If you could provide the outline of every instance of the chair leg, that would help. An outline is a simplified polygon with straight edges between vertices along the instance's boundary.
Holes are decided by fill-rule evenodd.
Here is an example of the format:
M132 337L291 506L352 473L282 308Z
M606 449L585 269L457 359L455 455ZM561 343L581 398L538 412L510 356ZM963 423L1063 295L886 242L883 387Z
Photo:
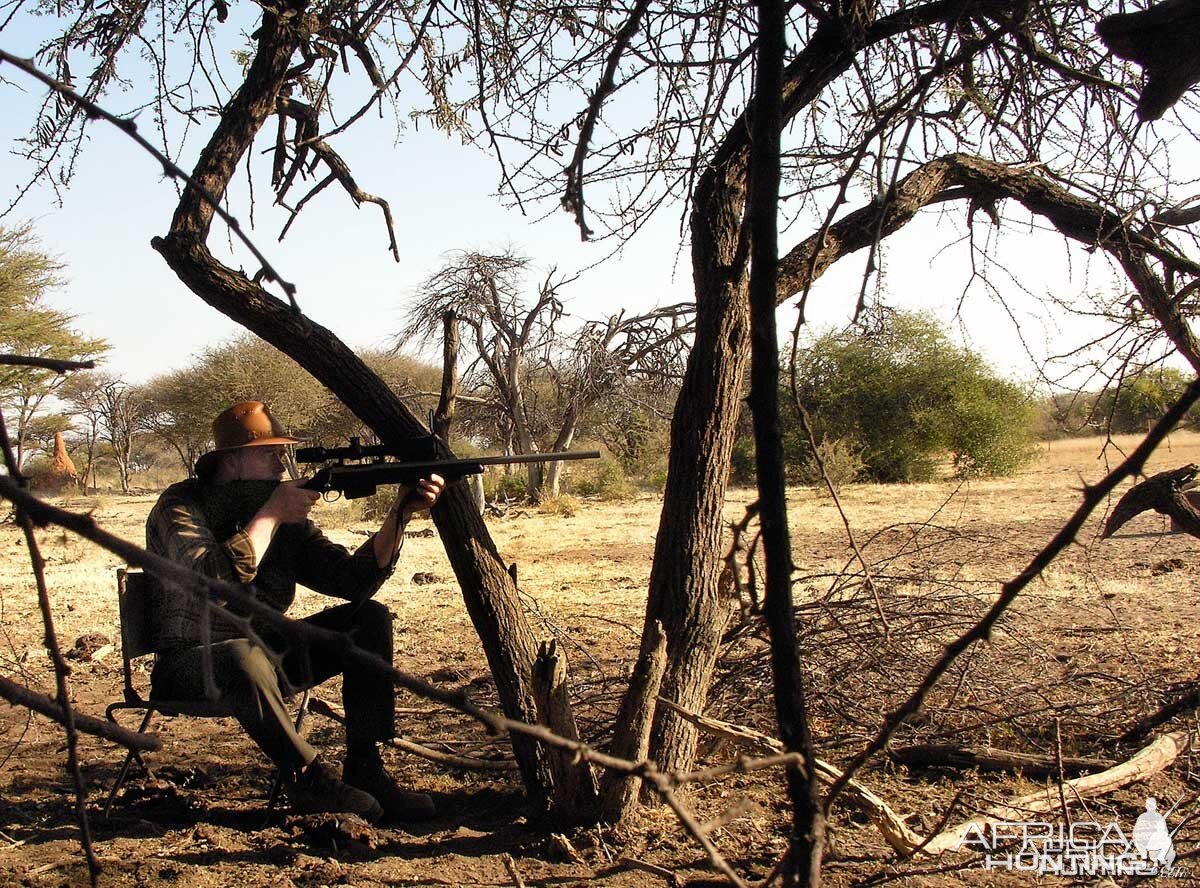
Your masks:
M136 749L130 749L126 757L112 789L109 794L104 807L103 816L105 820L109 817L111 806L116 794L126 780L131 763L136 758L141 766L145 771L146 767ZM145 732L155 711L151 708L146 710L146 713L138 729L139 734ZM115 724L115 719L110 712L109 717Z
M283 772L277 768L268 799L266 824L270 824L283 782ZM310 697L310 691L305 689L300 707L295 720L295 730L299 733L307 716Z

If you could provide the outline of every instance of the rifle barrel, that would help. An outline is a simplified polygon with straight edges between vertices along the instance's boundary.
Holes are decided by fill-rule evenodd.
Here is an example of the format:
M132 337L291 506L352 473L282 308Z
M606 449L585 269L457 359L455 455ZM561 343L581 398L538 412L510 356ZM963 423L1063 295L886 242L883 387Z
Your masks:
M463 458L463 462L472 462L484 465L522 464L537 462L549 462L571 460L594 459L600 458L600 451L571 451L547 453L520 454L507 456L502 455L498 456L471 457Z

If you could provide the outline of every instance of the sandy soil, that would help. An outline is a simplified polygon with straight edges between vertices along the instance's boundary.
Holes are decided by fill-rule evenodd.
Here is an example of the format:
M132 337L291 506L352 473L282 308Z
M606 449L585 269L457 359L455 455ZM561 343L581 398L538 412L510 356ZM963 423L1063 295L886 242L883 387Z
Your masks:
M153 778L135 772L105 821L99 814L122 758L121 749L85 736L80 747L97 852L110 885L512 885L504 854L529 885L662 886L664 878L619 866L622 856L654 862L702 885L717 879L667 811L651 810L617 829L576 831L564 843L526 820L518 784L510 775L454 770L389 749L389 764L414 787L435 794L440 816L417 829L358 829L266 809L270 765L230 721L178 718L155 723L165 748L150 757ZM845 487L840 498L871 577L867 585L833 501L815 489L795 489L791 497L798 622L812 696L816 739L823 756L842 762L875 733L885 713L918 683L929 663L1045 545L1079 503L1079 489L1106 471L1099 439L1045 444L1033 466L1012 480ZM1196 583L1200 546L1151 512L1134 519L1113 540L1099 541L1099 512L1072 546L1028 588L988 644L973 649L938 686L924 711L904 726L896 742L942 741L1122 759L1138 748L1116 742L1120 733L1200 673ZM638 643L660 502L645 495L628 502L582 502L567 515L516 508L488 524L504 558L515 563L536 633L557 638L571 660L581 726L587 738L603 742ZM0 884L73 885L86 882L60 728L0 702ZM467 690L485 704L495 699L482 654L438 539L420 521L411 528L399 571L377 596L396 613L398 665L419 675ZM72 691L79 709L99 715L121 692L114 577L120 560L56 529L39 532L59 640L66 650L80 640L85 653L73 662ZM783 848L789 809L777 774L742 774L696 791L692 800L703 820L737 806L737 818L713 831L713 838L746 879L764 878ZM882 757L862 775L919 832L1043 784L1035 779L944 768L913 772ZM897 862L871 826L854 813L835 812L828 883L874 885L898 876L915 885L1019 885L1020 877L982 870L977 860ZM0 525L0 670L32 687L53 689L27 551L17 528ZM731 602L733 619L708 714L773 733L764 635L751 590ZM461 717L402 694L399 729L406 738L460 754L504 759L507 749ZM1087 804L1092 819L1131 825L1148 794L1181 806L1170 825L1200 810L1192 796L1200 787L1190 755L1164 774ZM138 540L154 496L67 500L126 538ZM371 530L340 504L322 505L316 516L334 538L353 547ZM1152 471L1200 461L1200 436L1179 433L1155 455ZM336 756L342 742L336 725L314 716L309 736ZM1174 840L1181 857L1200 844L1200 830L1187 823ZM703 746L705 763L730 761L737 750L713 741ZM738 521L753 495L741 489L731 494L726 518ZM302 592L292 615L319 610L321 597ZM319 690L324 699L338 700L336 685ZM1173 725L1194 724L1191 710Z

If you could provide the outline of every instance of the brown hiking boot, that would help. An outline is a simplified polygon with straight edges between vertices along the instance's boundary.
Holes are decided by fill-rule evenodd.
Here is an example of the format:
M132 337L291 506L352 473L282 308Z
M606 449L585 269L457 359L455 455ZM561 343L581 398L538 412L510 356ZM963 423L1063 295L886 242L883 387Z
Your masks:
M416 821L432 819L436 814L436 809L432 798L429 794L402 789L386 771L377 755L371 756L350 757L346 760L343 771L343 780L345 784L368 793L381 804L386 818L395 821Z
M372 823L377 821L384 815L384 810L376 799L369 793L345 784L318 760L313 760L295 781L287 786L286 792L294 810L301 813L349 813L357 815Z

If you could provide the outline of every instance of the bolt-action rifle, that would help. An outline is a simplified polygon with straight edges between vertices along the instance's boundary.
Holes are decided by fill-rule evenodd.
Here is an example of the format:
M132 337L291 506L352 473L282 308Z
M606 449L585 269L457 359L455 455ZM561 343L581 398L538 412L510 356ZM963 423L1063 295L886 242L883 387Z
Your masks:
M391 445L362 445L357 437L351 437L348 446L335 448L309 447L297 449L295 460L301 463L327 463L300 487L325 493L340 493L349 500L373 495L378 487L395 484L413 485L420 479L438 473L448 484L470 475L483 473L485 466L536 463L599 458L599 451L584 451L475 457L468 459L437 459L436 438L429 436Z

